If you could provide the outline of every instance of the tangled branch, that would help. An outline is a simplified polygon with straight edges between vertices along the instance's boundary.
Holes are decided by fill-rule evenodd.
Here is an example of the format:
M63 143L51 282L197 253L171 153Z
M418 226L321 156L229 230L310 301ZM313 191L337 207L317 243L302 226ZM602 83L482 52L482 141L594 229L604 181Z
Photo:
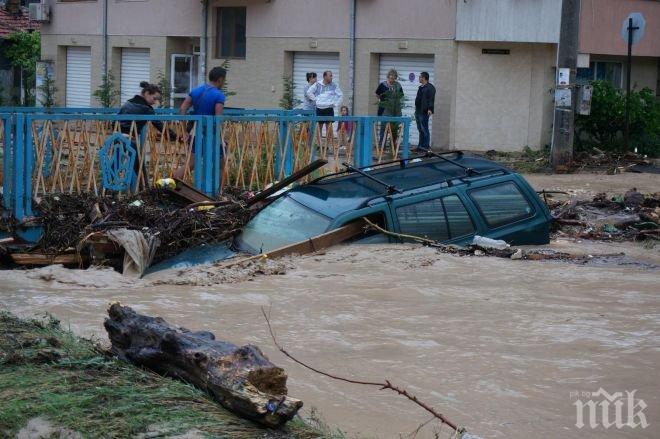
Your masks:
M405 389L395 386L388 380L381 382L355 380L334 375L311 366L299 360L289 353L284 348L277 340L272 327L269 316L270 312L266 313L265 309L261 307L262 314L267 324L273 343L281 353L296 363L314 372L332 379L349 383L378 387L382 390L391 390L405 397L433 415L435 419L437 419L459 433L465 432L463 428L459 429L457 425L449 420L442 414L437 412L434 408L419 400L416 396L411 394Z

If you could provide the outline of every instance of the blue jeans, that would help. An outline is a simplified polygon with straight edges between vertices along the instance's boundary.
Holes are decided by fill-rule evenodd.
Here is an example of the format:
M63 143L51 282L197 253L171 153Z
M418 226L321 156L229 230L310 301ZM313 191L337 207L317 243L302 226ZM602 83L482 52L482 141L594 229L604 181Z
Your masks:
M429 117L428 113L423 114L417 113L415 115L419 136L418 147L424 149L429 149L430 145L429 121Z

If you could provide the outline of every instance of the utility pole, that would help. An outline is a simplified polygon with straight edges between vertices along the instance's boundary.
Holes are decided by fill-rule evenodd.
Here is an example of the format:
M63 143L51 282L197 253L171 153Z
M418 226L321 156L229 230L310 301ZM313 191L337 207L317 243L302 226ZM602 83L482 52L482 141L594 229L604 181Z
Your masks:
M576 75L579 32L580 0L562 0L560 35L557 53L557 74L554 117L551 153L551 162L555 170L569 164L573 158L574 122L576 95L574 90ZM569 80L566 85L559 85L559 75L560 69L570 69Z

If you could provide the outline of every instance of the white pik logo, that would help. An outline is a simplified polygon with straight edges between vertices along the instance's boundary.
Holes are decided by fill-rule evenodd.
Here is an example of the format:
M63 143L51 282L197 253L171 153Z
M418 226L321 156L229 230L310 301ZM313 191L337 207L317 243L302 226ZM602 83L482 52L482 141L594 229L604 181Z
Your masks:
M600 387L596 392L590 392L590 399L585 402L578 398L573 404L576 408L576 427L580 429L585 427L585 425L593 429L599 426L598 418L600 412L601 424L606 430L613 426L619 429L626 427L635 428L640 427L644 429L648 427L649 425L643 412L647 405L643 399L635 400L634 396L637 390L629 391L625 391L626 396L621 392L610 394ZM584 417L585 408L587 409L588 419L588 424L585 424ZM626 407L626 421L624 424L624 403ZM614 421L611 420L611 415L614 415ZM598 401L598 397L603 398ZM600 411L598 409L600 405Z

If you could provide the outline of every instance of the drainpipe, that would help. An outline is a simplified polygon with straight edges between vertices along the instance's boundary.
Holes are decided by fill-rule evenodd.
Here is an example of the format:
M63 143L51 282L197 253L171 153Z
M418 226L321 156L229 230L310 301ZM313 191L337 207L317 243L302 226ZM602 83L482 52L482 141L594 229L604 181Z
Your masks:
M103 73L107 78L108 68L108 0L103 0L102 23L102 52L103 56L102 63L102 69Z
M349 41L349 76L348 74L349 82L349 88L351 92L349 102L350 114L354 114L355 88L355 44L356 22L356 0L351 0L350 18Z
M200 56L198 76L198 83L201 84L205 83L207 63L207 59L208 29L208 0L202 0L202 28L200 42Z

